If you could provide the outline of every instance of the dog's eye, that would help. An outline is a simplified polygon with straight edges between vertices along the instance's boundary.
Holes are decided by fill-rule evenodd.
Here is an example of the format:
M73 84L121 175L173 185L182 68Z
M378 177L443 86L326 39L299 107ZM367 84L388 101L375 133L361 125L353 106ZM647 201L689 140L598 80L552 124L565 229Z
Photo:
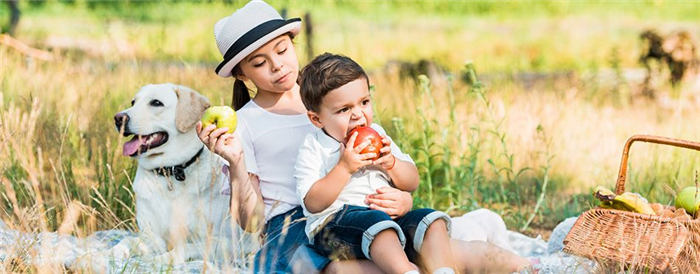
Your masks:
M131 100L131 105L133 108L135 101L135 100Z
M152 100L151 102L150 100L150 105L154 107L160 107L164 106L162 102L158 100Z

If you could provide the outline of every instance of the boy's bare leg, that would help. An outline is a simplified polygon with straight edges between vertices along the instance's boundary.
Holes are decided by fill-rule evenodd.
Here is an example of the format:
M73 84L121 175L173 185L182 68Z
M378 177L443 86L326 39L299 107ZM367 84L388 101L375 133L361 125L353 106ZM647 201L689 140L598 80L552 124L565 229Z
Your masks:
M383 274L382 270L373 262L369 260L363 259L356 260L343 260L333 261L328 264L323 270L323 274L352 274L356 273L377 274Z
M481 241L464 241L452 239L451 246L454 258L459 258L456 262L458 271L462 273L512 273L530 265L529 260L506 250L489 243Z
M450 238L447 232L446 222L442 219L438 219L430 225L426 231L421 248L419 253L421 258L422 265L429 273L433 273L436 270L443 267L447 267L454 270L456 266L451 249L445 248L448 245L450 245Z
M376 235L369 248L372 260L383 272L390 273L404 273L416 269L408 259L399 240L398 234L392 229L388 229L380 232Z
M339 260L330 262L323 270L322 273L327 274L353 274L357 273L370 274L383 274L382 270L373 262L369 260L365 259L359 259L355 260ZM413 264L414 269L419 269L419 267Z
M530 266L530 262L526 259L508 251L486 242L480 241L472 241L468 242L459 240L452 239L450 243L455 263L456 271L463 273L511 273L516 272L526 266ZM323 273L383 273L374 262L367 260L349 260L347 261L332 261L323 271Z

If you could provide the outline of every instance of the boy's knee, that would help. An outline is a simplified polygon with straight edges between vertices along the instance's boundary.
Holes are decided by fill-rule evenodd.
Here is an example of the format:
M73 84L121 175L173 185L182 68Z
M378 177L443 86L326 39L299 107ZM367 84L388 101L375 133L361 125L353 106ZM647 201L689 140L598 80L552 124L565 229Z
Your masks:
M438 211L433 211L423 217L423 218L417 226L413 241L413 247L416 252L420 252L424 239L429 235L437 232L440 233L446 233L449 238L450 232L450 224L451 220L448 215L442 212Z
M394 222L390 220L386 220L384 221L378 222L373 225L363 233L363 237L361 247L364 254L367 259L371 259L370 252L370 248L373 244L377 237L392 237L391 234L396 235L393 237L397 237L402 247L405 247L406 239L400 227Z
M397 231L395 229L389 228L387 228L383 230L376 234L375 239L379 237L398 237Z
M439 218L434 221L429 225L426 233L432 234L437 233L443 233L447 234L447 222L444 218Z
M449 234L450 229L451 225L451 220L449 216L443 212L439 211L433 211L425 215L418 226L418 229L426 232L426 233L439 230L441 231L445 231Z

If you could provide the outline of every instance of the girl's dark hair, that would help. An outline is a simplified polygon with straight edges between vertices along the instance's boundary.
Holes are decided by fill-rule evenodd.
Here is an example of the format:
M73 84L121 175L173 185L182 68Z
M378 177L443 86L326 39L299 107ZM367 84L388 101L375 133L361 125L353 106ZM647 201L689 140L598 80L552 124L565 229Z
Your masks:
M235 111L237 111L241 108L247 103L251 100L251 97L248 89L244 81L237 78L234 82L233 89L232 104ZM240 67L236 65L233 70L234 77L242 74Z

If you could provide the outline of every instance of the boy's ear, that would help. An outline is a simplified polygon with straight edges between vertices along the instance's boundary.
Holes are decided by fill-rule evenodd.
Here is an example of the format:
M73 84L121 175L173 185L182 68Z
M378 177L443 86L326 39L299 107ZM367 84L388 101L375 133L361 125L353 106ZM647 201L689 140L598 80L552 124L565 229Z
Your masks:
M312 124L318 128L323 128L323 125L320 120L320 116L315 112L311 110L309 110L308 112L307 110L307 115Z

